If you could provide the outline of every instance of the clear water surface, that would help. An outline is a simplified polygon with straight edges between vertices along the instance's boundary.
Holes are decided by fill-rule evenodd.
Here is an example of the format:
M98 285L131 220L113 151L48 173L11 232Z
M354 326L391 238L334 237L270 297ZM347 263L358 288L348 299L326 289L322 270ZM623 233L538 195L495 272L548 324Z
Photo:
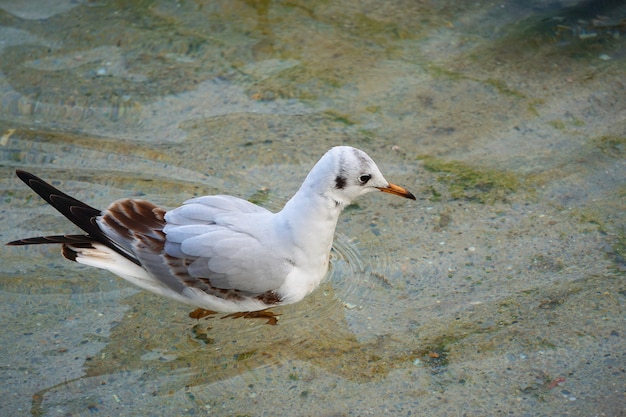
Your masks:
M296 189L314 162L333 144L350 144L368 151L391 181L404 185L418 196L417 202L370 194L347 209L340 220L328 280L300 304L276 309L281 316L275 327L258 320L223 318L192 320L189 307L143 292L110 274L63 261L57 247L1 248L0 315L3 331L0 341L0 415L15 416L182 416L186 415L313 416L417 415L440 416L623 416L626 402L625 258L626 166L626 5L621 1L254 1L181 1L1 0L0 5L0 237L3 242L26 236L74 231L14 176L15 168L31 170L93 206L101 207L118 198L136 196L169 208L194 195L228 192L277 210Z

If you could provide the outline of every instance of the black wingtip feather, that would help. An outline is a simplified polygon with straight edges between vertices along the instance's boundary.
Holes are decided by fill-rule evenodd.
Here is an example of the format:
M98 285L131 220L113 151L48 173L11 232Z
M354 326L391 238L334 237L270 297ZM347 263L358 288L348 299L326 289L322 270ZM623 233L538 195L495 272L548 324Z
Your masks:
M67 244L74 245L97 241L106 245L136 264L140 264L138 260L120 248L105 235L96 223L95 219L102 214L101 210L97 209L86 204L65 193L38 177L26 171L17 169L15 174L37 194L62 214L70 221L87 233L87 235L51 236L40 237L23 239L10 242L6 245L14 246L35 244L58 243ZM66 256L66 251L69 255L71 248L69 249L64 249L64 256L68 257L68 259L75 260L75 256ZM76 241L81 236L80 242Z
M49 244L69 244L81 247L87 247L95 240L89 236L83 235L50 235L48 236L25 238L6 243L7 246L22 246L26 245Z
M100 234L100 230L92 223L91 218L101 215L101 211L82 202L66 194L40 178L26 171L17 169L15 174L36 193L74 224L92 236Z

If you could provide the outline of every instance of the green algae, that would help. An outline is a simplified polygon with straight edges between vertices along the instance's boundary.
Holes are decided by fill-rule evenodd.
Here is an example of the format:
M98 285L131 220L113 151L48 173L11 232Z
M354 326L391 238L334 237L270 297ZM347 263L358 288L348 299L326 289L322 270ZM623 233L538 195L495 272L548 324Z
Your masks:
M350 114L342 113L333 109L328 109L323 112L323 114L329 117L332 121L344 124L348 126L354 125L358 123L358 122L351 118Z
M262 188L258 190L253 194L247 198L248 201L255 204L259 205L263 205L268 203L269 200L270 202L270 189L266 188Z
M626 153L626 137L620 136L608 135L604 135L591 140L592 145L598 149L606 155L614 157L623 157Z
M319 91L325 84L327 88L338 88L342 83L341 79L329 70L321 69L317 70L308 66L304 67L299 65L283 70L276 74L258 81L251 86L246 90L249 96L253 98L268 101L279 99L315 100L319 95L312 91Z
M495 88L499 93L510 96L518 98L526 98L526 96L521 92L509 87L505 81L498 79L490 78L483 81L485 83Z
M254 356L258 352L255 350L251 350L253 351L250 351L239 353L234 354L233 357L235 361L244 361Z
M549 124L554 128L558 130L564 130L566 127L566 125L564 121L560 120L552 120L547 123Z
M544 99L533 99L528 103L527 108L528 113L532 116L537 117L540 115L538 108L540 106L546 103Z
M356 13L349 16L334 16L343 24L343 28L349 31L355 35L363 38L367 37L377 39L375 38L384 37L379 41L386 42L389 40L399 40L414 39L418 37L415 32L403 28L398 24L388 21L383 21L374 19L362 13Z
M599 230L605 233L607 230L607 226L602 219L600 214L590 208L585 208L581 209L576 209L572 210L572 214L577 217L580 223L584 224L586 223L595 225Z
M569 127L570 128L576 128L581 127L585 125L584 121L577 118L571 118L573 119L566 120L556 119L548 121L547 123L557 130L565 130Z
M425 68L432 77L455 81L467 79L471 79L469 77L460 72L447 69L441 66L437 65L431 63L425 66Z
M589 224L589 227L600 232L607 237L607 241L609 248L605 253L607 257L612 263L612 269L619 274L623 274L626 269L626 226L620 218L615 219L605 216L603 209L603 204L594 208L588 207L581 209L576 209L572 210L572 216L577 219L582 224ZM626 195L626 187L621 187L616 190L615 194L623 200Z
M457 341L457 337L450 335L441 335L434 341L423 348L415 352L414 353L433 374L437 374L445 371L450 362L449 358L451 347L451 345Z
M435 202L441 201L443 195L432 186L430 186L428 190L431 194L430 201Z
M626 270L626 226L621 226L618 230L615 235L613 244L612 245L612 255L616 268L617 269L622 271Z
M508 195L517 191L522 186L517 175L510 172L487 168L482 169L474 168L461 161L446 161L428 156L421 156L417 158L422 160L424 168L429 171L438 174L438 181L447 185L451 198L478 202L483 204L506 200Z
M488 85L496 89L498 93L508 96L523 99L528 97L521 92L508 86L508 84L503 80L495 78L480 79L464 74L461 72L448 69L438 65L430 64L425 66L425 68L431 76L452 81L469 80Z

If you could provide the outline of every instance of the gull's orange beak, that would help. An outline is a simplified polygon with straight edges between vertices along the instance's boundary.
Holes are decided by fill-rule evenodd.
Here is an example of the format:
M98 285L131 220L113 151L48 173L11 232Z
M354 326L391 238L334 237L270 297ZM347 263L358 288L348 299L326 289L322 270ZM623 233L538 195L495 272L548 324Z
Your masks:
M406 189L400 186L391 183L386 187L377 187L380 191L391 194L414 200L416 200L416 197L410 192Z

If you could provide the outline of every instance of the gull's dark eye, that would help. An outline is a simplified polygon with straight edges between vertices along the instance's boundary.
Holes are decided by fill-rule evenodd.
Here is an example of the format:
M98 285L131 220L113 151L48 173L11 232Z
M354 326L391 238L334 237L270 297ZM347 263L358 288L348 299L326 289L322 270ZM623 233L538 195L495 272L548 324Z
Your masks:
M371 175L369 174L364 174L359 177L359 181L361 184L365 184L371 179Z

